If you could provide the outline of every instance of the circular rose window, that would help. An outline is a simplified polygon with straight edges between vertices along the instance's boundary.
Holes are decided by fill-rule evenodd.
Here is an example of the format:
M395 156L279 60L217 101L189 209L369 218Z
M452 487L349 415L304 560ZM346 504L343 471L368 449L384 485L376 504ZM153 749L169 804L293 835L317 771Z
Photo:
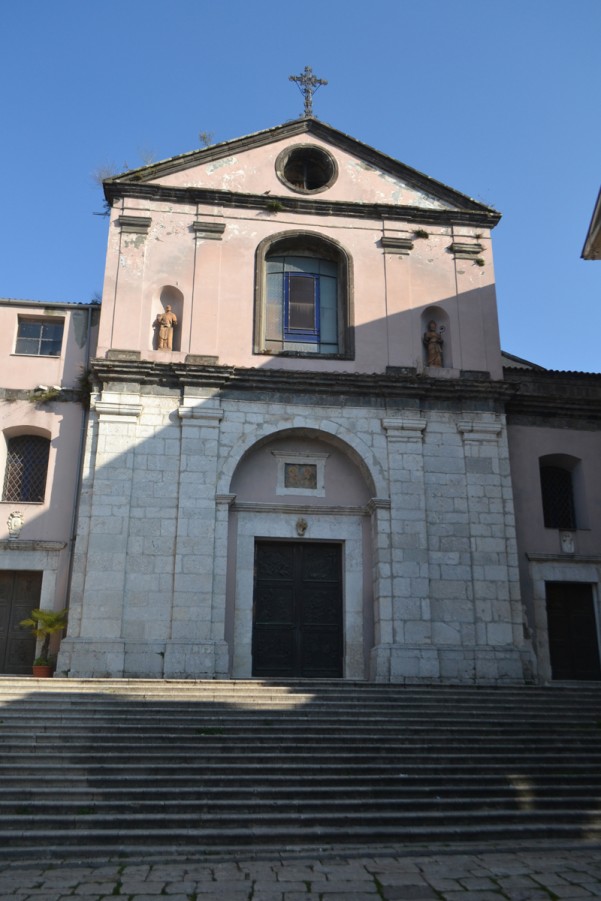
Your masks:
M299 145L285 149L278 157L276 161L276 171L279 178L286 186L297 192L307 194L321 192L328 188L335 182L338 173L335 160L329 153L320 147L308 145Z

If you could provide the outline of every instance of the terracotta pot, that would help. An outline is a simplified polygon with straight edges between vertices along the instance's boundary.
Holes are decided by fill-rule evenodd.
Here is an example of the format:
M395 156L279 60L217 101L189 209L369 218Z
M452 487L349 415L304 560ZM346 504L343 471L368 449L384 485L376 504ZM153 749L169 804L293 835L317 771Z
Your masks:
M32 669L33 671L33 676L37 678L50 678L52 675L52 665L33 665Z

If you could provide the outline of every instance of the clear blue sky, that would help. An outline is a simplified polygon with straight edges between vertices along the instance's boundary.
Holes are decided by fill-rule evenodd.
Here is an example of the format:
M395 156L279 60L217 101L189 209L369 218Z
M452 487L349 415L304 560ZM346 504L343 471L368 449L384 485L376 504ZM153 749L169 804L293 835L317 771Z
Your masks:
M159 160L197 148L201 130L222 141L276 125L302 114L302 96L288 78L308 65L330 84L315 95L315 114L325 122L427 174L502 211L503 218L493 234L502 342L504 349L552 368L600 371L601 263L579 259L601 179L600 148L601 0L381 0L373 4L348 0L210 0L101 0L22 0L3 4L0 21L3 37L0 64L2 194L0 296L87 303L101 289L107 222L93 212L101 209L101 193L91 176L102 165L139 165L147 153Z

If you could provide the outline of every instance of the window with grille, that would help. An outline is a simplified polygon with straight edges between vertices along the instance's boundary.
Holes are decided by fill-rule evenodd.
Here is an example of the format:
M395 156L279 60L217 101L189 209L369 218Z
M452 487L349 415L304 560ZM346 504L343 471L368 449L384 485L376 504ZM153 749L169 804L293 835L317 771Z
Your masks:
M569 470L562 467L550 465L541 465L540 470L544 523L545 527L570 530L576 528L576 520L573 489L572 474Z
M15 354L46 356L60 356L61 352L64 326L64 320L56 320L19 318L17 340L15 350Z
M6 502L18 502L41 503L44 499L47 475L50 441L44 437L29 435L22 435L7 440L7 455L2 500Z

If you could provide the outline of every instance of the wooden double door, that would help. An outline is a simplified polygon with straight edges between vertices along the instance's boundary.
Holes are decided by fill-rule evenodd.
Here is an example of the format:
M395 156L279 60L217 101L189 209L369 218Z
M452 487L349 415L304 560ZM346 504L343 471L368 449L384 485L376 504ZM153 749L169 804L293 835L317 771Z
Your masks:
M564 680L601 680L601 675L598 635L598 631L592 585L586 583L546 582L546 600L551 667L553 679Z
M28 617L32 609L39 607L43 572L35 571L24 571L0 570L0 673L9 674L30 674L35 652L35 638L19 625L22 620Z
M252 648L254 676L322 678L340 678L343 674L342 557L342 545L328 542L297 542L257 541L255 547L255 574L253 608L253 631Z

